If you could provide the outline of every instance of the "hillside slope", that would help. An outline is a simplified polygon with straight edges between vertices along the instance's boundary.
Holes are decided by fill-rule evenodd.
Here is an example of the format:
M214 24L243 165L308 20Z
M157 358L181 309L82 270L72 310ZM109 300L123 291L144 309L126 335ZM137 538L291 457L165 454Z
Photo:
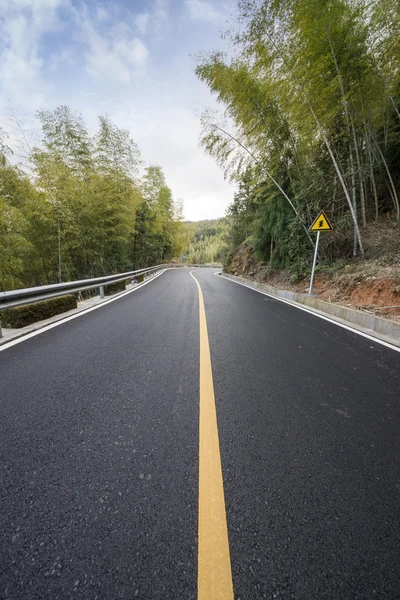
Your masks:
M366 241L366 260L356 259L349 261L340 260L329 264L321 262L317 265L313 293L321 299L369 311L381 316L400 320L400 226L391 224L383 223L369 226L363 233ZM256 279L282 289L288 289L307 294L309 284L309 277L295 281L289 270L272 270L270 265L257 260L250 244L245 243L233 253L231 263L224 269L229 273Z
M220 219L207 220L192 222L188 221L183 223L187 239L187 244L185 252L186 261L190 263L199 264L220 263L224 245L224 239L226 227L226 218L218 218Z

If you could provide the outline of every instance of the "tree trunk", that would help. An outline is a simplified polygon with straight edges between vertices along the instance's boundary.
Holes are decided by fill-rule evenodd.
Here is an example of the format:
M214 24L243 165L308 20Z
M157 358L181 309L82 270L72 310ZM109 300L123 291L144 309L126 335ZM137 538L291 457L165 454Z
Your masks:
M61 225L59 207L57 203L57 209L56 207L57 215L57 225L58 247L58 275L59 283L63 282L62 281L62 268L61 247Z
M357 254L357 228L358 223L357 210L357 205L356 184L354 168L353 154L350 146L350 154L351 176L351 186L352 200L355 217L356 219L354 223L354 231L353 254L354 258Z
M383 75L379 69L377 64L375 58L371 52L372 61L376 71L378 75L381 79L383 83L385 89L397 115L400 120L400 112L392 96L389 91L389 88L385 79Z
M400 218L400 206L398 197L396 189L393 180L391 176L390 171L384 156L377 141L371 131L371 136L374 143L378 151L386 171L389 180L390 186L391 191L392 191L391 195L394 205L396 212L396 219L399 220Z
M274 246L273 239L273 235L271 235L270 250L270 267L272 267L273 253Z
M337 177L335 174L334 181L334 188L332 201L331 212L331 218L333 221L334 215L335 203L336 199L337 185Z
M360 198L362 221L363 227L367 226L366 225L366 214L365 201L362 172L360 156L358 146L353 119L351 119L351 123L353 136L354 145L356 156L358 175L360 186Z

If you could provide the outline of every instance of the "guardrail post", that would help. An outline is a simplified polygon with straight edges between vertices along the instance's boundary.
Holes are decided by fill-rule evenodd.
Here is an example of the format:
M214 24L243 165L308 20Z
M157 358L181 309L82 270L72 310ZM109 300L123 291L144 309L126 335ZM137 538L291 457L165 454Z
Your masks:
M1 312L0 315L0 340L3 336L2 337L2 332L1 317Z
M105 287L106 286L102 285L99 287L100 297L102 299L106 298L105 297Z

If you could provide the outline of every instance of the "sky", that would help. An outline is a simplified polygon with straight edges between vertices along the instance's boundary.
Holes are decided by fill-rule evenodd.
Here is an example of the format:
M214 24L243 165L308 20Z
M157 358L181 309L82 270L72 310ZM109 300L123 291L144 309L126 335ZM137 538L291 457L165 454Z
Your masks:
M224 178L221 170L199 145L201 111L206 108L215 108L216 104L204 83L197 80L194 71L198 52L225 48L220 32L226 28L235 8L236 0L111 0L102 2L95 0L0 0L0 126L10 132L9 144L18 152L14 125L10 126L10 115L17 115L29 144L37 144L40 138L34 115L38 109L52 110L60 104L66 104L83 115L90 129L95 129L98 115L107 113L117 125L128 130L138 145L145 164L161 164L174 197L184 201L184 217L190 221L223 216L227 206L232 200L234 189Z

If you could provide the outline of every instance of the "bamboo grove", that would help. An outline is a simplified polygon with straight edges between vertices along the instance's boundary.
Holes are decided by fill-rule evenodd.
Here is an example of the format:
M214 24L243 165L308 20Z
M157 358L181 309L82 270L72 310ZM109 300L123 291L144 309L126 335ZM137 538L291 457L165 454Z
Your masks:
M127 131L120 129L106 117L100 117L97 132L91 136L81 116L64 105L53 111L40 111L38 115L42 132L42 143L40 147L31 147L26 139L29 157L23 169L12 164L12 157L3 131L0 140L0 290L71 280L134 269L160 263L182 253L185 242L182 223L181 205L174 202L161 168L157 166L150 166L142 170L139 150Z
M320 209L325 209L335 226L336 234L323 242L335 246L333 253L362 256L369 251L364 246L363 233L370 223L384 219L392 221L398 236L400 165L400 5L398 0L246 0L239 2L236 27L225 34L231 41L229 55L217 52L201 56L196 70L198 77L208 85L224 109L223 115L203 113L203 145L224 169L226 174L238 182L238 191L228 213L231 224L230 239L231 248L249 238L260 259L275 261L276 266L290 266L301 273L304 264L308 264L313 245L307 229Z

